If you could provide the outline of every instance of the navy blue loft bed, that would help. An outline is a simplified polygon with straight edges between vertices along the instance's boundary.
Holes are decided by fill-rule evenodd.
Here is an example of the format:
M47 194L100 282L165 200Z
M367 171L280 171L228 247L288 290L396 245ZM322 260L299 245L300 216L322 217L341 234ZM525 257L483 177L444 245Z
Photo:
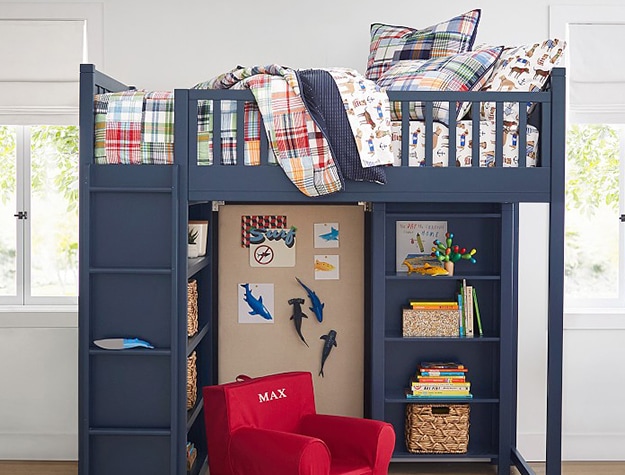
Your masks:
M134 261L133 251L115 248L127 240L110 235L111 243L98 234L97 215L105 205L103 195L121 193L120 200L110 200L112 205L125 206L125 199L141 192L170 196L172 236L166 240L171 252L171 262L186 263L186 225L188 204L224 202L332 204L337 203L460 203L491 204L542 202L550 204L549 246L548 372L549 392L547 404L547 474L559 475L561 452L561 414L562 294L564 195L565 75L563 68L553 69L547 88L539 92L389 92L389 100L402 102L402 112L407 112L409 102L418 101L425 103L425 160L422 166L410 166L403 152L400 166L386 166L386 184L347 181L342 191L310 199L297 190L278 166L269 163L267 140L262 138L259 166L243 165L243 134L238 134L237 165L221 165L220 115L215 112L213 158L211 165L197 163L197 101L235 100L241 113L245 102L255 100L250 91L175 89L174 161L172 165L99 165L94 162L94 95L127 90L127 86L96 70L95 65L82 65L80 101L81 268L80 341L80 414L81 468L84 475L102 460L100 451L110 449L108 435L137 436L137 429L98 429L98 419L106 427L104 412L94 401L94 368L107 366L91 343L101 329L94 311L93 279L118 273L124 258ZM518 103L520 132L530 123L539 131L537 166L526 166L526 158L520 154L518 167L502 167L502 142L505 126L501 121L495 123L494 167L479 167L479 102L496 102L497 117L502 117L504 103ZM432 135L436 125L432 118L432 104L436 101L447 102L451 108L456 101L473 102L472 166L434 167ZM147 425L147 437L175 436L178 445L186 439L186 429L192 425L180 403L184 396L184 362L188 352L184 323L172 323L172 334L185 335L170 343L172 387L179 383L165 403L171 405L171 428L162 433L150 423L133 425ZM154 268L153 273L176 273L185 286L171 284L179 300L171 308L186 312L186 278L191 271L178 269L173 263L171 268ZM401 120L402 150L409 150L409 116L404 113ZM178 449L173 448L167 461L172 467L172 473L183 473ZM523 473L533 473L513 447L510 457ZM143 262L120 273L125 275L142 273L152 265ZM117 253L111 263L104 263L101 252L104 247ZM454 133L449 133L449 157L455 157L457 146ZM525 134L518 133L518 150L525 150L527 145ZM537 104L529 116L525 111L528 102ZM110 215L108 221L119 224L123 219ZM96 442L100 437L108 441L101 446ZM515 224L518 228L518 210L515 206ZM238 126L243 127L243 116L240 112ZM518 244L515 239L513 246L516 259ZM512 432L517 425L510 423L508 429ZM514 443L515 434L505 435Z

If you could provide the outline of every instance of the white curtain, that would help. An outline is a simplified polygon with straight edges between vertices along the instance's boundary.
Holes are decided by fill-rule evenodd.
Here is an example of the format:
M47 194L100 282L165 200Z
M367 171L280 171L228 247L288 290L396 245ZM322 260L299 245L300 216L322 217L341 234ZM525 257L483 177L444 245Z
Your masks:
M79 65L83 61L85 48L85 21L77 20L12 20L0 20L0 123L16 125L67 123L69 117L77 118L79 95Z
M625 23L617 23L581 22L568 24L568 56L569 118L574 122L582 122L625 123L625 64L621 50L625 40Z

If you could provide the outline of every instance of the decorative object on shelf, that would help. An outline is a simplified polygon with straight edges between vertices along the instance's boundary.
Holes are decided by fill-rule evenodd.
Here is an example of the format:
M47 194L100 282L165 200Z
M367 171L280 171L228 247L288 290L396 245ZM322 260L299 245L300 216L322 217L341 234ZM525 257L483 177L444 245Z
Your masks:
M270 310L266 306L263 301L263 297L261 294L257 299L253 294L249 283L244 283L239 286L244 289L243 300L248 306L250 310L248 314L253 316L256 315L262 317L265 321L269 321L273 322L273 317ZM255 284L258 289L261 284Z
M110 338L104 339L94 340L94 344L99 347L104 349L115 350L127 349L139 347L151 349L155 347L145 340L137 338Z
M477 263L473 255L478 251L474 248L467 252L467 248L462 248L457 245L453 245L454 234L447 232L445 235L445 243L436 238L433 242L434 246L432 250L431 256L442 262L449 275L454 275L454 264L461 259L469 260L472 263Z
M308 308L315 314L318 321L322 323L323 317L323 309L325 304L321 302L319 298L313 290L308 287L297 277L295 277L298 282L306 291L311 302L311 307Z
M188 258L195 258L199 256L199 245L197 241L199 234L199 230L193 229L189 225L188 234Z
M301 332L302 318L309 318L301 311L301 305L306 301L301 298L293 298L288 301L289 304L293 306L293 314L289 320L293 320L296 331L302 341L309 347L308 343L306 341Z
M424 275L438 276L439 275L450 275L448 271L444 267L439 264L438 265L434 265L428 262L423 262L423 260L418 258L406 258L403 263L408 269L408 275L414 272Z
M405 436L407 450L411 453L467 453L469 438L469 424L470 406L466 404L406 404Z
M331 351L333 346L335 347L337 346L336 339L337 332L334 330L330 330L327 335L323 335L319 338L325 340L322 351L321 364L319 375L324 377L324 373L323 371L325 362L329 355Z
M198 246L198 256L202 256L206 255L206 250L208 234L208 221L198 220L191 220L188 224L190 232L194 231L197 232L197 237L196 242Z
M197 399L197 356L194 350L191 355L187 359L187 384L186 388L187 392L187 405L186 403L187 410L191 409L195 406Z
M187 335L190 337L194 335L198 332L199 327L198 322L198 298L197 281L194 279L188 281L187 288Z

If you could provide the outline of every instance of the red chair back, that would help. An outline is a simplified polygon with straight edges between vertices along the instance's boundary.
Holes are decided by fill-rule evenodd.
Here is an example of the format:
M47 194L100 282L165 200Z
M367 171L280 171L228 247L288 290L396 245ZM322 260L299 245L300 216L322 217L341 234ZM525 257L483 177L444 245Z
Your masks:
M205 425L206 429L209 467L211 475L229 475L233 473L230 466L228 449L232 432L241 427L251 427L288 432L297 432L300 419L304 415L316 413L312 377L310 372L289 372L212 386L203 387Z

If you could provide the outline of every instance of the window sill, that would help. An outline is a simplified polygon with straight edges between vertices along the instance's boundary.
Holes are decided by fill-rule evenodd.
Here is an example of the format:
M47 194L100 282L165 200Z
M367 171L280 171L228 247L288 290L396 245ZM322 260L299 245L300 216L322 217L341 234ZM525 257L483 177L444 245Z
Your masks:
M31 305L27 306L9 305L0 306L0 328L78 328L78 305Z
M625 330L625 309L621 308L602 308L600 309L595 309L573 310L565 311L564 316L564 330Z

